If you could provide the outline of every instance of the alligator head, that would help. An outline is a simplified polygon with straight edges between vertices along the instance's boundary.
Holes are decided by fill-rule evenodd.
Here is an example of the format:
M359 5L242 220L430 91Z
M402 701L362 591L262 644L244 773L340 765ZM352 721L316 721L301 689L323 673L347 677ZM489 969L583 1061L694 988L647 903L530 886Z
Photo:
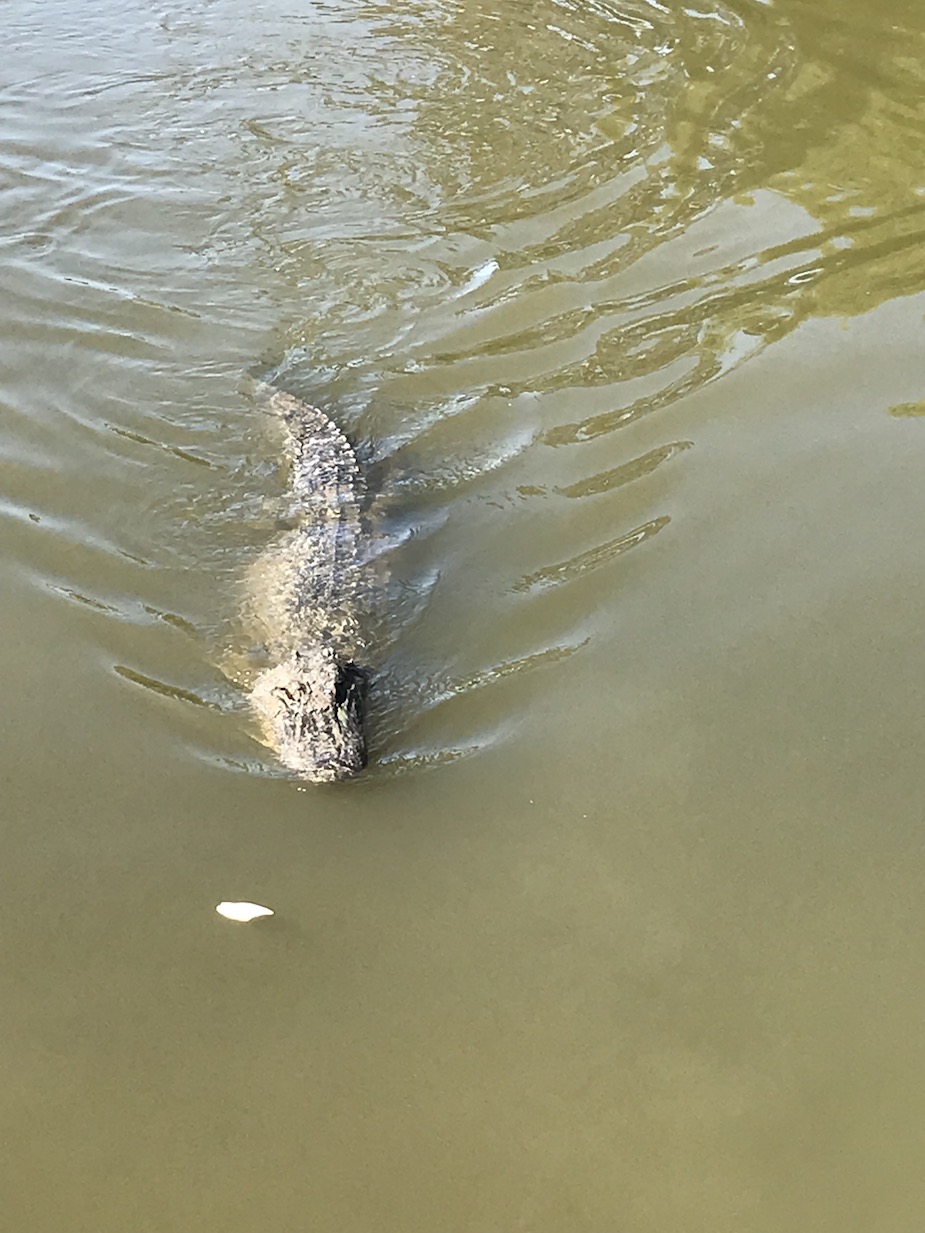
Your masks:
M346 779L362 770L367 761L363 711L368 683L367 673L354 663L341 660L330 647L318 646L298 649L280 664L266 671L258 678L253 691L253 701L264 720L269 738L283 764L310 782L329 782Z

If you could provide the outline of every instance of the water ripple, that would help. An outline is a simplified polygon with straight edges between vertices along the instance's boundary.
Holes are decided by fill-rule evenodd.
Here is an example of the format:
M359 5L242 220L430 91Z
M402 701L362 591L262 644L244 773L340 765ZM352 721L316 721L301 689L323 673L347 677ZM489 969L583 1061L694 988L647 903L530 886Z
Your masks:
M274 533L285 480L274 439L248 397L244 371L277 368L290 387L327 409L356 442L376 495L374 557L388 565L393 613L379 688L386 757L399 760L403 730L416 750L437 748L412 734L448 688L470 702L486 741L503 739L533 671L614 624L618 576L658 554L625 554L684 521L683 479L698 432L687 402L815 314L852 314L925 285L922 184L875 178L881 134L913 131L921 108L844 74L837 45L790 13L748 0L698 10L642 0L529 0L510 6L451 0L246 8L199 3L155 12L125 0L101 10L52 2L39 12L15 5L8 18L0 199L6 339L0 391L0 533L9 565L88 617L80 627L102 662L191 698L210 697L205 648L247 645L236 618L249 562ZM851 155L852 180L811 160L820 143L818 102L835 83L850 94L867 160ZM208 729L215 759L250 766L245 738ZM782 163L774 134L788 128L805 144L805 168ZM194 629L199 662L170 635ZM468 745L447 725L438 736L447 751ZM232 683L214 685L232 713L238 704ZM825 54L806 56L809 36L824 39ZM890 70L907 80L908 56Z

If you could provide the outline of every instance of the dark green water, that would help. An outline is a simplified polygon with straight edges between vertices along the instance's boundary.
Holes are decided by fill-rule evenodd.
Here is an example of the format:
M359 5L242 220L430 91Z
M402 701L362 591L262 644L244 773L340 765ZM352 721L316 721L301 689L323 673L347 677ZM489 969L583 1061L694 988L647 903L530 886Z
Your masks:
M911 0L738 0L711 6L554 0L146 4L6 0L0 73L0 673L1 1233L676 1233L921 1233L925 994L921 616L925 602L925 384L921 361L925 307L925 11ZM275 534L285 476L244 374L275 365L358 441L386 507L394 593L373 701L373 763L364 779L330 790L291 783L255 739L243 691L250 634L240 616L248 565ZM269 904L273 919L241 926L214 914L225 898Z

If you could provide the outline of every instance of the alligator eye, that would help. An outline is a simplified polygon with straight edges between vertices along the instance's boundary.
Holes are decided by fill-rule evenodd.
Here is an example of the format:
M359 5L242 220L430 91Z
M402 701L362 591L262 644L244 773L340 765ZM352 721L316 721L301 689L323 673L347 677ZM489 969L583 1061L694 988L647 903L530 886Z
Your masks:
M334 701L336 706L343 706L351 696L362 698L366 688L368 678L366 672L355 664L351 662L340 666L335 684Z
M340 707L344 705L348 698L351 692L352 684L349 675L345 672L338 672L337 678L335 683L334 698L335 706Z

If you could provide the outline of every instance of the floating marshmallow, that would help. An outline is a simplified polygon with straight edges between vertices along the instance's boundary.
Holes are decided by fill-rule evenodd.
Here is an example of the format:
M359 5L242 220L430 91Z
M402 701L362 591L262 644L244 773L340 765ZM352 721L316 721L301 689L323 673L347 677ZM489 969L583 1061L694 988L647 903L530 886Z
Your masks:
M260 918L274 915L273 910L265 906L256 903L245 901L223 901L216 905L216 912L227 919L240 922L248 922Z

